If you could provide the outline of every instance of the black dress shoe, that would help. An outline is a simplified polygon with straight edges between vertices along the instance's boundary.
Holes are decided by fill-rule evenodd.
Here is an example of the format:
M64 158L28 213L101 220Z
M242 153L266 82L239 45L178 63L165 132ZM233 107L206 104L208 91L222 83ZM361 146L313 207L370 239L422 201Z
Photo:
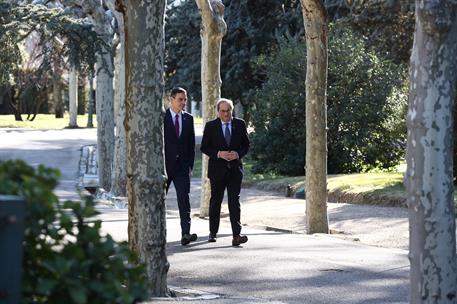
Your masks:
M194 232L193 234L185 234L182 236L181 243L182 245L186 245L189 244L189 243L197 240L197 236Z
M248 241L248 237L244 235L240 236L241 235L236 235L238 236L234 236L232 240L232 246L239 246L239 245L247 242Z
M210 233L208 237L208 242L216 242L216 234L214 234Z

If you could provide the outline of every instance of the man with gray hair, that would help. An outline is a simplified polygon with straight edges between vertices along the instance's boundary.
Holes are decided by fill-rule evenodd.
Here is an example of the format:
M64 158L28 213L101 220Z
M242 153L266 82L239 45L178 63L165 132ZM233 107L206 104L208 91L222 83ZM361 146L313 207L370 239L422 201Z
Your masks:
M239 196L241 189L241 184L243 176L243 167L241 159L248 153L250 143L248 137L246 125L242 119L232 117L233 103L231 100L222 98L217 102L216 107L218 114L218 118L207 122L205 126L201 143L201 151L209 157L208 170L207 176L210 180L211 188L211 194L209 212L210 227L209 242L216 242L217 233L219 228L221 204L224 196L225 189L227 189L228 203L232 231L233 237L232 242L232 246L237 246L248 241L247 236L241 235L240 208Z

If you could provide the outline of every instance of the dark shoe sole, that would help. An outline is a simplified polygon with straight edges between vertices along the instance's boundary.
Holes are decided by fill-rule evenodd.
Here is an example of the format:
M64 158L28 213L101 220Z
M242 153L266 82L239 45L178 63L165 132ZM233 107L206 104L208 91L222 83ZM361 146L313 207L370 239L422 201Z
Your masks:
M213 236L211 233L208 238L208 242L212 242L210 243L215 242L216 242L216 236Z
M241 236L243 237L234 238L232 241L232 246L238 246L247 242L248 240L247 236Z
M194 234L186 235L182 237L181 241L181 245L186 246L184 245L188 245L191 242L196 241L198 237L197 236L195 233Z

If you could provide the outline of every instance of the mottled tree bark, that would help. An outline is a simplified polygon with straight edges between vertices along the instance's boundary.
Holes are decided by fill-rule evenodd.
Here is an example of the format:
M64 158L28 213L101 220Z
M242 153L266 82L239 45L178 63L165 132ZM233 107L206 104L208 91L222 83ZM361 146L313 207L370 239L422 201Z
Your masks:
M221 0L196 0L201 16L201 29L200 33L202 42L201 71L202 95L202 115L204 123L215 118L216 114L215 105L221 94L220 59L222 39L226 32L226 25L223 18L224 14L224 6ZM202 183L200 217L208 216L209 212L209 203L211 191L209 179L207 178L208 160L209 159L206 155L202 155Z
M113 97L114 97L113 84L114 69L113 64L113 55L111 51L112 41L113 35L111 27L111 18L108 17L103 7L94 5L92 14L95 26L95 30L102 38L108 47L97 53L96 74L96 91L97 135L98 168L99 186L109 192L111 188L111 177L114 149L114 120Z
M113 87L113 76L114 72L112 47L113 31L111 27L112 16L105 9L103 1L95 0L67 0L68 4L76 5L82 9L84 14L90 16L93 20L94 30L105 43L105 47L97 52L97 59L95 68L96 88L97 135L98 171L99 186L107 191L111 190L111 177L114 149L114 121L113 98L114 94Z
M77 122L77 115L78 93L78 77L76 68L73 65L70 69L69 74L69 112L70 113L69 126L71 128L76 128L78 127Z
M115 92L114 99L115 111L114 111L116 120L115 127L115 143L112 178L112 185L111 192L116 196L126 196L127 172L127 158L126 137L124 124L125 114L125 40L123 15L119 13L115 13L119 29L119 44L116 49L115 62Z
M316 233L328 233L327 202L327 184L326 180L327 170L327 135L326 100L327 74L327 37L328 33L327 14L322 0L301 0L306 35L307 53L306 94L306 163L305 167L306 175L306 209L307 231L309 234Z
M408 133L407 162L408 169L405 178L405 184L407 189L410 226L410 256L411 270L410 274L411 288L410 303L457 303L456 293L457 281L455 228L455 215L453 199L453 117L452 113L455 94L457 66L457 3L450 1L416 1L416 28L411 59L411 71L409 109L407 117Z
M151 293L155 296L165 296L167 292L167 284L166 279L169 266L166 255L166 217L165 194L166 178L164 166L163 121L164 110L162 102L164 95L164 16L166 1L129 1L125 7L122 1L116 1L117 9L124 12L125 33L126 103L126 110L125 127L127 139L127 188L129 207L129 246L138 252L141 259L147 266L147 271L152 287Z

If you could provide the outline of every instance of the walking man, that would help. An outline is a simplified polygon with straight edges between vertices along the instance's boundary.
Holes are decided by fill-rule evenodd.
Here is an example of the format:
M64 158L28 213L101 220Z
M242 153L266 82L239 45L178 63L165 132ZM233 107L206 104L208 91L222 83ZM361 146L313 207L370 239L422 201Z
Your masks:
M221 204L224 196L225 189L227 189L228 203L232 231L233 237L232 242L232 246L237 246L248 241L247 236L241 234L241 227L240 216L241 212L239 198L243 173L243 167L241 159L248 153L250 143L248 137L246 125L244 121L240 119L232 117L233 103L230 99L221 99L217 102L216 107L219 117L206 123L201 144L201 151L209 157L208 170L208 178L210 179L211 193L209 212L210 224L210 233L208 239L209 242L216 242L217 233L219 228Z
M185 112L185 108L187 101L187 92L182 88L177 87L171 91L170 106L166 111L164 119L165 160L167 177L168 177L166 190L167 192L172 181L176 190L180 218L181 232L182 233L181 244L186 245L193 241L197 240L197 234L190 234L191 219L190 214L191 211L189 198L190 186L190 180L194 163L195 147L195 135L193 117L190 113Z

